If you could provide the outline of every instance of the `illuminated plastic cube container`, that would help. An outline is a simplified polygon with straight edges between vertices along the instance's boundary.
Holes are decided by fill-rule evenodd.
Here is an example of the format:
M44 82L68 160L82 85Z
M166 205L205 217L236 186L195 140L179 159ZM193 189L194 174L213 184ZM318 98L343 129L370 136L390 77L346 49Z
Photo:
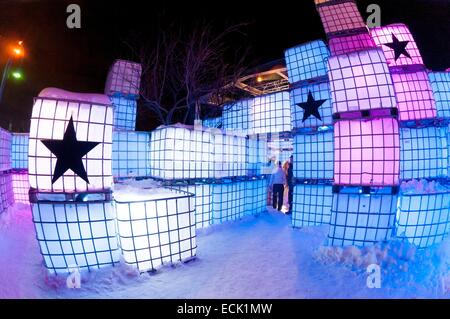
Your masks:
M195 211L193 194L162 188L156 189L139 189L134 192L115 190L118 232L124 261L137 268L142 272L155 270L164 264L170 264L191 259L196 255Z
M400 175L402 179L437 178L446 177L448 164L446 136L446 128L432 127L426 127L424 128L401 128L400 132L401 152Z
M267 154L268 150L268 144L267 139L263 136L258 136L250 135L247 140L247 161L246 159L247 165L247 175L251 176L262 175L262 168L267 164L268 158Z
M307 43L285 50L285 57L289 80L290 83L294 83L328 75L327 74L327 61L330 54L326 44L320 40Z
M275 164L279 161L283 162L288 161L290 156L293 155L294 149L293 142L294 144L294 138L281 135L277 136L275 133L275 135L271 135L268 141L267 145L268 149L267 160L271 160ZM265 174L272 174L273 167L271 167L270 172Z
M398 185L399 181L400 167L400 141L399 126L397 120L392 118L383 118L381 119L365 120L337 121L334 126L334 181L336 185L373 186L393 186Z
M214 118L205 119L202 121L202 125L207 128L222 128L223 126L223 117L218 117Z
M117 95L121 96L136 97L139 95L140 87L140 83L142 68L140 64L134 62L123 60L116 60L110 69L107 78L105 88L105 94L110 96Z
M32 113L29 143L29 173L30 187L41 191L64 192L86 192L110 189L113 181L111 167L113 112L109 99L106 95L73 93L53 88L49 88L42 91L35 100ZM42 140L62 140L71 118L73 122L77 140L82 141L97 142L98 144L89 152L82 159L89 183L70 170L52 184L52 178L58 158L43 144Z
M436 101L437 117L442 118L450 118L450 72L429 72L429 77L435 100Z
M293 227L301 228L304 227L316 226L324 224L329 224L331 215L331 209L333 197L332 189L331 185L296 184L294 188L293 197L292 222Z
M194 199L195 205L195 221L197 229L202 228L207 228L211 224L212 206L212 190L213 186L210 184L197 183L195 184L179 185L173 186L173 187L182 191L190 193L195 195Z
M136 100L118 96L112 96L111 98L114 109L114 129L119 130L123 130L134 131L136 126L137 102Z
M411 243L420 248L425 248L441 242L447 237L450 231L450 190L435 193L425 194L417 194L403 193L400 197L399 209L396 223L397 231L397 236L401 238L405 238Z
M419 72L403 73L393 73L392 76L397 98L397 104L400 122L401 121L417 120L435 118L436 116L436 105L431 86L431 84L426 71L417 71Z
M325 126L331 125L333 124L331 100L329 82L319 83L311 84L292 89L290 92L291 103L292 129L300 128L305 128ZM310 115L307 119L303 120L305 111L299 104L308 102L310 94L315 101L323 101L323 104L317 109L320 115L320 119L313 115Z
M388 65L392 67L397 66L420 65L424 64L423 60L417 45L410 31L406 25L402 24L393 24L386 26L378 27L371 29L371 35L377 45L382 48L386 56ZM387 45L394 42L394 36L399 42L407 41L406 52L411 56L409 57L403 54L396 59L395 52L396 51Z
M267 211L267 180L263 178L256 178L245 182L244 189L245 213L247 215L258 215Z
M251 124L250 117L251 110L253 102L254 101L249 99L247 100L241 100L234 103L225 105L223 108L223 116L222 114L223 122L223 128L226 129L241 130L245 132L250 129Z
M29 139L29 133L13 133L12 138L12 149L11 153L12 167L14 169L28 169L28 161Z
M145 177L150 176L150 165L149 161L150 151L150 133L146 132L122 131L114 131L113 134L112 157L112 165L113 175L115 178L138 177Z
M12 174L8 172L0 172L0 214L6 211L8 207L10 207L14 202L14 196L12 184Z
M332 101L333 113L339 113L377 109L395 108L397 104L393 82L383 51L380 49L372 49L365 51L360 51L353 53L336 56L329 59L329 73Z
M382 241L388 240L392 237L395 223L398 195L386 194L363 194L341 193L335 193L333 196L328 242L329 246L367 246Z
M230 183L213 184L213 201L212 224L219 224L230 221L235 221L240 219L246 215L245 208L246 208L245 187L246 187L245 182L228 182Z
M327 131L327 132L312 134L299 134L294 137L294 177L301 179L333 179L334 173L334 151L333 142L334 140L333 131Z
M214 177L219 178L246 176L247 174L247 156L246 137L242 135L224 131L223 133L217 132L213 133L213 138L214 142L213 147Z
M3 171L10 170L12 166L11 159L12 137L11 133L1 128L0 129L0 172Z
M117 237L115 209L112 202L104 199L101 195L91 194L93 200L80 202L68 201L63 197L58 199L55 194L43 195L42 199L32 200L32 212L37 238L46 268L52 273L69 273L72 268L86 269L90 270L112 265L119 262L120 254Z
M323 26L328 36L358 30L362 30L367 28L362 17L354 1L344 1L334 2L330 2L324 5L318 6L318 9Z
M14 170L12 173L12 188L14 196L14 202L18 203L29 204L30 204L29 199L29 191L30 187L28 177L28 171L24 170Z
M275 133L291 131L291 108L289 92L283 91L267 95L255 97L252 110L252 116L253 120L252 133L257 134Z
M376 45L371 36L366 32L362 33L351 35L340 36L329 39L329 45L332 57L334 56L351 53L351 52L367 50L371 48L375 48Z

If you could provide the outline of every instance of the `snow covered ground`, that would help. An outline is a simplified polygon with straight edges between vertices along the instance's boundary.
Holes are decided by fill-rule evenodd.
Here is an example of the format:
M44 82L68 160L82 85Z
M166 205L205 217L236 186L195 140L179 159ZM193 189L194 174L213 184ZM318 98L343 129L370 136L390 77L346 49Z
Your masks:
M123 264L116 267L82 274L81 289L66 289L66 278L49 276L43 266L31 218L30 207L18 204L8 212L0 215L0 298L450 298L450 241L425 251L416 251L414 247L397 242L362 250L351 248L344 249L323 247L327 231L326 226L299 230L291 227L289 216L274 212L246 218L242 221L215 226L198 232L198 258L188 263L165 267L155 273L142 275ZM374 262L381 263L381 289L367 289L366 265Z

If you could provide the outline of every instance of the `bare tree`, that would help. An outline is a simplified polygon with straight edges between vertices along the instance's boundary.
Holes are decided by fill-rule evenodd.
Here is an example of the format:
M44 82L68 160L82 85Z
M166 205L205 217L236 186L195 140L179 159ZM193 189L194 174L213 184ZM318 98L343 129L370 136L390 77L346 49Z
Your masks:
M187 31L172 24L165 30L160 31L154 43L144 43L137 53L143 68L141 90L142 105L155 113L161 124L170 125L177 119L184 123L188 121L188 115L193 112L198 115L201 103L208 99L221 103L221 99L246 70L245 66L246 50L243 45L234 43L232 52L229 46L230 38L241 33L244 24L234 25L215 33L211 24L200 24L192 29Z

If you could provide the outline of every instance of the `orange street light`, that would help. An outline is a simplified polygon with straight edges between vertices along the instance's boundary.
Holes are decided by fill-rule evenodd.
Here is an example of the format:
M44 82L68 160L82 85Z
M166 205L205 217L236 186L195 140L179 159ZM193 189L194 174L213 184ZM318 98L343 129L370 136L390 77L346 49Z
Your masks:
M18 41L17 44L12 46L11 48L11 52L13 56L13 57L18 58L22 58L24 55L23 41Z

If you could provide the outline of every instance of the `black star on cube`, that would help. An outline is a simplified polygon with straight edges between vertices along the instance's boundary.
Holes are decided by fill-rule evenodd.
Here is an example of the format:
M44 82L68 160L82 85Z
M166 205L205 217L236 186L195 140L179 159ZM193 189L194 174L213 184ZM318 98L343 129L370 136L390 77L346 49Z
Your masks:
M319 107L323 105L327 100L315 100L311 91L309 91L308 98L306 102L296 104L304 110L303 118L302 122L304 122L311 116L313 116L322 121L321 116L319 112Z
M400 56L403 55L411 59L413 59L407 51L406 48L410 41L399 41L397 37L393 34L392 35L392 43L386 43L385 45L394 50L395 56L395 61L397 61Z
M89 184L87 173L81 159L100 143L98 142L90 142L78 141L76 138L76 133L73 122L73 118L71 116L62 140L42 140L42 142L57 158L56 164L52 179L52 184L54 184L64 173L70 169L87 183Z

